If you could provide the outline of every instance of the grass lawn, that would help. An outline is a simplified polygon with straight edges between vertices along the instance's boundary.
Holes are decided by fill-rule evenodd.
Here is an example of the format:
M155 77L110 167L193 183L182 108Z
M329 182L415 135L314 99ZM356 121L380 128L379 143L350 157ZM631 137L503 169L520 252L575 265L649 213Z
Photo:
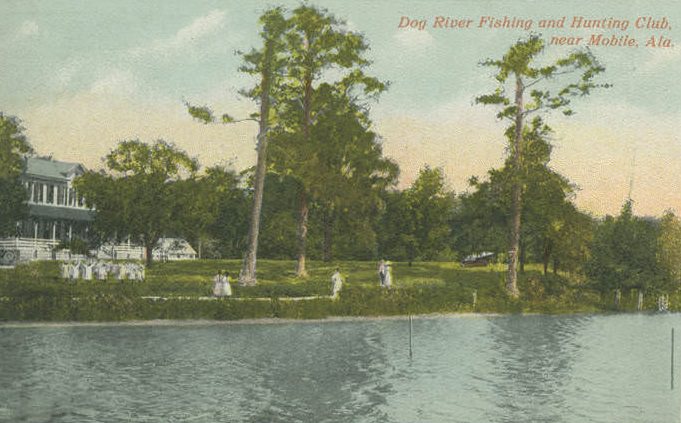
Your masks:
M308 263L309 278L295 278L295 261L259 260L258 265L258 286L244 287L233 284L234 296L243 300L226 299L217 301L179 300L172 298L210 296L212 289L212 277L219 269L228 271L235 281L241 264L241 260L196 260L155 264L145 272L147 279L143 282L109 280L68 282L59 279L59 262L35 262L0 272L0 320L121 320L167 318L235 319L265 317L320 318L331 316L353 316L448 312L533 312L558 313L610 311L610 299L588 289L581 283L563 276L542 276L539 265L528 265L518 279L522 297L517 300L509 299L504 292L505 267L501 265L463 268L457 263L441 262L392 263L393 290L380 289L376 262L344 261L327 263L314 261ZM331 290L330 278L336 266L340 267L345 283L339 299L335 301L327 298L292 302L286 298L318 295L327 297ZM622 309L633 310L635 300L632 296L624 295ZM140 298L144 296L166 297L168 301L152 301ZM654 309L654 297L646 299L646 308ZM672 305L678 302L673 295ZM473 305L474 292L477 300Z

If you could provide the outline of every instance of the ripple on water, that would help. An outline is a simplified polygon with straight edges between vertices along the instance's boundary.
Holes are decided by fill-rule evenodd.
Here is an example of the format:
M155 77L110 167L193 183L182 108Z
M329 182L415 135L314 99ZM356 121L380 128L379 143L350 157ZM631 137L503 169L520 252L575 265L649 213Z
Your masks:
M413 324L413 359L409 359L407 319L267 325L119 326L0 328L0 422L186 422L234 421L239 422L518 422L657 422L678 420L679 400L669 389L669 328L681 322L679 315L623 315L615 316L504 316L480 318L415 318Z

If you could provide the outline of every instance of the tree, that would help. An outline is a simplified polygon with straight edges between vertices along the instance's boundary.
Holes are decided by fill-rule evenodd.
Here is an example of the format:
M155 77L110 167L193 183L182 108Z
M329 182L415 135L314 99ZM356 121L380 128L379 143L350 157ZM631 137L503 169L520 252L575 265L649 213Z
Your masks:
M215 166L206 170L206 174L201 180L208 191L212 193L213 219L207 227L207 235L217 242L217 250L212 253L214 257L243 258L243 251L248 242L249 226L249 216L252 211L252 189L245 189L241 186L243 176L222 167Z
M175 231L183 235L199 252L199 257L219 258L224 257L234 258L242 256L248 229L248 216L251 202L246 191L240 187L241 177L232 170L221 166L214 166L207 169L201 177L192 177L174 182L171 189L175 204L172 218L176 222Z
M326 148L323 142L326 132L321 135L314 127L323 125L320 120L325 113L334 114L336 110L328 103L339 99L358 106L362 97L372 97L385 90L385 85L376 79L365 75L363 68L370 64L364 55L368 47L362 35L345 29L343 23L325 11L305 4L293 10L289 20L290 25L285 35L288 59L283 84L278 92L281 96L278 100L278 141L279 159L273 162L279 173L293 175L301 182L298 197L298 227L297 276L306 277L306 248L310 203L320 198L319 185L315 183L326 168L320 155ZM333 79L330 70L335 70L339 75L331 85L327 80ZM334 90L344 94L340 96L331 94Z
M659 287L663 276L657 263L658 235L658 227L654 221L638 217L633 214L633 203L630 199L623 205L620 215L616 217L609 216L600 224L595 232L591 258L587 264L587 274L598 289L602 291L628 289L635 288L642 291Z
M366 109L352 99L343 83L330 84L322 82L315 91L316 118L311 126L309 143L301 143L297 132L280 127L273 137L272 157L276 168L282 173L290 175L299 181L300 192L304 191L311 210L320 214L320 229L322 233L322 258L326 261L331 260L337 224L342 222L354 228L347 235L358 234L357 229L371 230L371 217L377 214L381 202L380 193L388 187L395 184L399 170L396 164L382 155L382 148L377 134L371 130L372 123ZM308 149L309 154L302 155L298 147ZM309 157L306 162L298 162L304 156Z
M13 116L7 116L0 112L0 235L14 235L16 230L15 223L27 215L28 211L26 203L27 193L19 179L24 169L25 163L24 156L30 154L33 150L23 133L24 129L19 119Z
M257 156L253 201L247 247L239 277L239 284L244 285L253 285L257 284L256 267L258 242L265 177L267 169L267 142L273 111L271 107L272 99L277 86L277 79L284 62L282 35L288 24L280 8L274 8L266 11L259 19L263 29L260 34L263 41L263 46L261 50L253 50L246 54L242 54L245 63L240 69L244 73L261 76L259 85L243 94L259 102L261 112L252 115L250 119L242 120L257 120L259 127L256 146ZM188 110L191 115L205 123L214 122L215 118L208 107L197 107L187 104ZM227 114L223 114L222 123L232 123L237 122Z
M96 208L95 227L106 237L116 236L120 238L127 236L146 247L146 265L152 265L153 251L161 237L169 232L177 231L181 214L178 210L177 183L186 176L192 177L198 169L197 161L189 157L185 152L162 140L158 140L152 146L137 140L122 142L104 158L108 172L88 172L76 179L76 187L86 199L88 206Z
M517 275L521 237L521 229L523 175L526 122L528 116L541 111L560 109L566 116L573 113L569 107L572 97L588 95L595 87L608 85L598 85L592 80L605 69L589 51L577 51L548 65L535 67L534 63L545 47L544 42L539 36L534 35L525 40L520 40L510 48L501 60L485 60L482 65L495 68L497 72L495 76L498 86L492 94L479 96L476 101L483 104L501 106L501 111L497 114L498 118L512 121L506 132L509 144L510 163L512 167L512 178L509 261L506 285L508 295L518 298ZM576 80L565 85L556 91L549 89L559 75L578 74ZM509 84L514 93L513 99L506 94L506 89ZM542 122L534 118L535 126L540 126ZM529 103L526 99L529 90Z
M572 202L576 188L569 180L549 166L552 145L547 141L551 131L536 118L526 129L524 137L525 149L521 194L524 204L522 211L522 241L519 254L519 272L523 271L525 262L532 259L543 263L546 274L551 263L555 274L561 266L566 270L578 270L581 262L586 261L592 232L591 218L577 210ZM474 191L463 195L455 218L457 248L465 254L487 251L499 253L506 251L507 239L504 228L508 227L507 218L510 214L513 185L513 166L510 157L502 168L489 170L486 182L472 177L470 183Z
M663 273L666 281L669 286L678 287L681 280L681 222L677 216L671 211L667 211L660 220L659 235L657 249L657 259L658 265Z
M426 167L420 170L417 178L408 189L400 193L393 194L389 197L382 225L384 229L381 245L381 254L402 258L406 258L410 266L414 260L435 260L446 247L450 237L450 223L453 211L453 197L445 188L444 175L441 169Z

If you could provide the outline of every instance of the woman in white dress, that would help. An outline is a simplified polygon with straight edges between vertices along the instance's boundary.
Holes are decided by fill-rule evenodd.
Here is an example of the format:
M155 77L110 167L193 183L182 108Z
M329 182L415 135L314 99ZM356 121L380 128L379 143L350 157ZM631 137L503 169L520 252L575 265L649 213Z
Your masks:
M222 283L222 296L228 296L228 297L232 296L232 291L229 277L229 273L227 271L223 270Z
M331 279L332 283L332 297L335 298L337 297L342 287L343 281L338 267L336 270Z
M383 286L386 288L391 288L391 281L392 277L391 272L392 266L391 262L387 261L385 265L385 273Z
M213 295L217 297L223 296L222 295L222 271L218 270L217 274L213 277Z

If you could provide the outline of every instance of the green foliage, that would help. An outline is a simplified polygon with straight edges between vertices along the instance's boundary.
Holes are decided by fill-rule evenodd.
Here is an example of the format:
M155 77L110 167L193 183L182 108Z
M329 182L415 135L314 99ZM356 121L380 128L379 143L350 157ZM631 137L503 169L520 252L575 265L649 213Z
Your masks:
M667 211L660 221L659 234L657 246L657 262L662 271L668 284L678 288L681 283L681 221L671 211Z
M384 158L376 134L371 131L368 102L386 89L386 84L366 74L363 69L369 63L365 57L368 47L363 35L346 30L343 23L325 10L303 4L291 12L286 20L283 49L286 56L280 79L273 93L274 102L271 158L274 170L279 174L294 178L299 182L298 253L301 258L306 255L308 212L320 212L323 257L331 259L335 234L339 223L347 217L349 210L355 218L365 221L363 227L369 228L365 218L374 215L380 200L378 192L395 182L398 166Z
M593 88L609 86L605 84L596 84L593 79L604 70L589 50L576 51L548 65L536 67L545 46L543 39L537 35L532 35L528 38L520 40L510 47L501 60L485 60L482 65L494 68L497 72L495 78L498 84L493 93L480 96L475 100L480 104L501 106L496 118L510 120L511 124L506 131L506 136L509 142L509 158L507 165L509 172L510 187L509 250L507 289L510 295L518 297L517 278L517 266L520 259L522 269L522 256L525 252L524 244L523 211L526 202L523 193L528 176L532 177L530 170L533 165L548 163L550 148L537 149L532 147L548 145L545 141L552 130L537 116L527 125L529 114L550 110L562 109L567 116L574 113L569 107L572 97L588 95ZM569 81L560 88L555 88L556 77L564 75L577 76L575 80ZM507 90L513 93L513 99L506 95ZM545 248L551 249L550 244L545 244Z
M388 194L386 200L386 210L378 230L379 236L379 247L381 255L392 259L412 261L417 260L432 260L437 258L451 240L451 229L450 224L454 208L453 193L446 191L443 171L439 168L431 168L426 166L419 171L419 175L410 188L402 192L396 192Z
M259 286L247 287L233 286L235 299L199 299L210 295L212 275L219 269L227 269L233 276L241 265L238 260L199 260L187 262L160 263L147 271L147 280L141 283L128 281L90 281L64 282L58 276L58 262L35 262L9 270L0 270L0 320L85 321L106 321L164 319L206 319L229 320L249 318L324 318L330 316L376 316L455 312L543 312L547 313L588 312L608 309L609 303L587 288L561 276L542 277L535 266L519 281L525 295L518 300L511 300L504 294L502 266L464 269L455 264L416 262L411 267L404 263L394 263L394 289L386 290L378 287L378 279L374 262L310 263L310 277L306 281L296 278L290 261L259 261ZM325 297L330 291L330 277L338 264L346 281L338 301ZM295 301L294 297L321 296L316 298ZM477 305L473 307L473 292L477 292ZM631 310L634 304L625 303L626 308ZM164 297L156 299L147 299L142 296ZM655 306L650 299L646 307Z
M523 81L521 85L522 89L533 87L529 93L531 101L524 105L523 115L546 109L563 109L564 115L573 115L573 111L567 108L570 104L573 97L588 95L594 89L599 87L608 88L609 84L598 84L593 79L606 70L589 50L578 50L547 65L541 66L535 65L545 48L544 40L538 35L532 35L527 39L519 41L510 48L501 60L484 60L481 65L494 68L497 72L495 78L500 85L493 93L480 96L475 100L481 104L503 106L497 116L515 121L518 106L505 94L505 85L512 76ZM558 76L569 74L576 75L574 80L555 90L549 88ZM545 88L539 88L538 83L544 83Z
M657 290L662 288L663 275L657 265L658 235L659 229L654 221L633 216L633 203L629 201L624 204L620 216L614 217L608 216L597 228L594 238L591 257L587 265L587 274L595 286L602 291L607 291L617 289L626 289Z
M189 114L195 119L205 124L211 123L215 121L212 110L206 106L194 106L185 101L185 106L186 106ZM223 117L224 122L224 116L229 116L225 114Z
M90 255L90 249L91 245L86 241L82 239L73 237L74 238L68 241L63 241L55 248L58 250L67 249L73 254L80 254L86 256Z
M185 152L162 140L158 140L152 146L137 140L122 142L105 157L109 172L87 172L75 181L76 188L86 199L88 206L96 208L95 228L103 240L117 237L124 240L129 235L133 241L144 245L147 249L147 263L151 262L151 252L161 236L171 234L178 230L177 223L189 219L195 223L206 218L188 205L193 204L203 204L192 198L188 200L187 196L195 193L188 188L189 183L180 182L185 174L192 178L199 167L196 160L189 157Z
M19 178L25 166L24 157L33 151L23 132L24 130L19 119L13 116L7 116L0 112L0 236L15 235L15 223L25 217L28 212L26 202L28 195Z
M28 154L32 153L32 148L23 133L24 129L21 125L21 121L17 118L13 116L8 116L0 111L0 179L14 179L20 176L24 168L24 162L23 157Z

